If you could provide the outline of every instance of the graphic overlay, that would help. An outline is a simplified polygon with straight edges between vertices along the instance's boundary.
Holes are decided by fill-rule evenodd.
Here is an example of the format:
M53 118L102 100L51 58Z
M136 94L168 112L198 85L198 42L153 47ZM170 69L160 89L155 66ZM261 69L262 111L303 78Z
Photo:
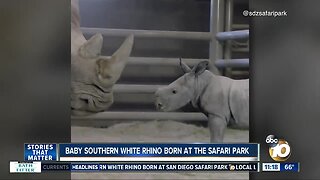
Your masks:
M291 153L291 149L289 144L286 140L282 139L278 139L277 137L273 135L270 135L266 137L266 142L269 146L269 154L272 159L276 161L285 161L290 157Z
M41 173L41 162L22 162L14 161L10 161L10 173Z
M14 161L10 161L10 173L33 173L56 172L120 172L139 172L188 171L192 172L209 171L260 172L260 145L256 143L234 144L210 144L200 143L194 144L136 143L116 143L104 144L82 143L50 144L38 143L30 144L24 144L24 162ZM268 153L271 159L276 162L265 162L261 163L261 170L273 172L300 172L300 162L284 162L289 159L292 152L289 144L284 138L280 139L273 135L268 135L265 142L269 145Z
M273 160L279 163L262 163L262 171L273 171L275 172L280 171L278 172L284 171L299 172L300 170L300 164L298 163L288 163L283 161L287 161L290 157L292 152L289 143L283 138L279 138L274 135L268 135L265 141L268 146L269 146L268 153L272 160Z
M25 144L24 147L24 160L27 161L56 161L57 159L57 145L55 144L42 144L38 143L40 144Z
M298 172L300 171L299 167L300 169L300 164L298 163L262 163L262 171L271 171L280 172L285 171Z
M210 171L259 172L260 168L259 160L260 156L260 145L255 143L237 144L168 144L142 143L138 144L126 143L98 144L92 144L84 143L76 144L72 143L68 144L56 144L30 143L24 145L24 162L14 161L10 161L10 173L34 173L57 172L98 172L102 171L115 172L157 172L172 171L170 172L180 171L191 172Z
M130 163L126 162L116 163L88 163L80 162L78 163L49 163L51 164L43 163L42 165L43 169L42 170L43 172L56 171L86 172L179 172L183 171L188 172L188 171L201 172L227 171L239 172L237 171L258 172L259 170L259 163L243 163L239 162L235 163L214 163L210 162L206 163L191 163L189 162L185 163L179 162L171 163L167 163L163 162L159 163L150 162L150 163L145 162L137 163Z
M60 161L100 161L104 162L129 161L136 162L140 161L165 162L189 161L196 162L212 161L221 162L242 162L259 161L259 144L59 144Z

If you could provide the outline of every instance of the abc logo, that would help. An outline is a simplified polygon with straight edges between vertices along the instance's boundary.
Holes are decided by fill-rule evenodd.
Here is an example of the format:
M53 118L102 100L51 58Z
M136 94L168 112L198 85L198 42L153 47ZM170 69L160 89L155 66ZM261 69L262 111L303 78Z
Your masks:
M269 154L272 159L276 161L285 161L290 157L291 153L291 149L289 144L286 140L277 138L273 135L268 135L266 139L266 142L269 146Z

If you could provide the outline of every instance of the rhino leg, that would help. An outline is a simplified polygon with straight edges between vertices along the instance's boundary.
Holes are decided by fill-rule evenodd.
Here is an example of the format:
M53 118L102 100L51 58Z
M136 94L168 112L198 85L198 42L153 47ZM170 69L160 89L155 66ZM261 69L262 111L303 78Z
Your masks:
M223 142L224 133L227 126L227 123L225 119L221 117L214 115L209 114L208 120L208 124L210 132L210 142L213 143L218 143Z

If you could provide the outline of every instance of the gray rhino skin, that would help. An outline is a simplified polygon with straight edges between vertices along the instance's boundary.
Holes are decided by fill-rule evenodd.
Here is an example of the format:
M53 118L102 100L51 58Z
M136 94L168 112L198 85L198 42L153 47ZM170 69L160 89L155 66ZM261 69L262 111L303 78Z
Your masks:
M113 91L112 89L114 85L119 78L126 64L132 48L134 40L133 34L129 36L115 53L111 57L101 56L101 50L103 43L103 38L101 34L96 34L87 41L80 29L79 2L76 0L71 0L71 55L71 107L73 115L86 115L106 110L113 102Z
M210 141L215 143L219 142L223 142L224 133L227 126L234 127L232 128L248 129L249 125L249 80L234 80L227 77L215 75L206 69L208 65L207 61L200 62L191 70L187 65L180 61L180 65L185 74L169 85L158 89L155 94L156 98L155 104L158 110L163 111L173 111L178 109L191 102L193 106L199 108L208 118L208 124L210 132Z

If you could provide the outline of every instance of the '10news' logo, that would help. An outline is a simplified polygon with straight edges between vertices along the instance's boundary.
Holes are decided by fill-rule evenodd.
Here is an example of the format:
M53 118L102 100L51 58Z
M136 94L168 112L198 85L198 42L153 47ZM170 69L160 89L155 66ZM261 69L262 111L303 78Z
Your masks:
M275 135L268 135L266 139L266 143L268 144L269 148L269 154L272 159L276 161L285 161L290 157L291 153L291 149L289 144L286 140L282 139L278 139Z

